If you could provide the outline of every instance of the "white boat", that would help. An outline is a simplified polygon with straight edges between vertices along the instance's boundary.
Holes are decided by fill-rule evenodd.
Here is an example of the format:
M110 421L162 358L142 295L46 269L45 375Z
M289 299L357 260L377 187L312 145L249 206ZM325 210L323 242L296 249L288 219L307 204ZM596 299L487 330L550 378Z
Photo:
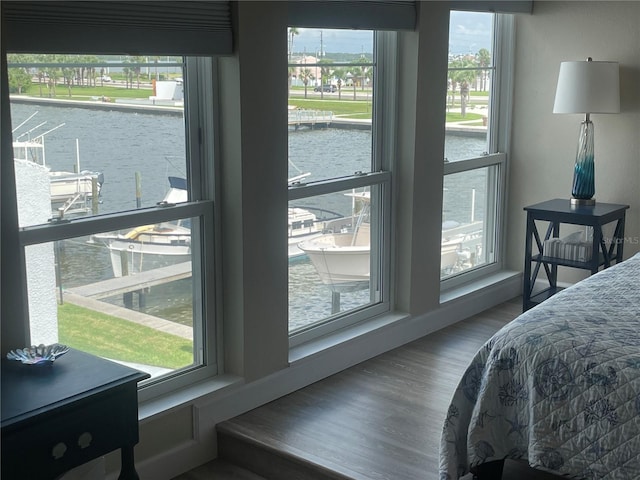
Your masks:
M314 266L322 282L334 292L342 293L365 289L369 287L370 271L370 226L368 217L370 210L370 192L363 192L346 194L354 198L354 214L356 210L356 202L360 202L358 214L351 217L351 226L346 230L340 229L332 233L327 233L300 243L299 248L307 255Z
M114 277L126 276L151 269L191 260L191 227L183 221L179 221L140 226L123 233L119 232L96 234L92 236L90 242L95 243L103 243L109 250ZM163 199L162 203L181 203L187 200L186 182L184 178L174 177L169 177L170 187Z
M369 288L370 270L370 233L369 224L365 223L356 228L352 233L335 233L325 234L313 239L300 243L299 248L306 253L316 270L322 282L330 287L333 291L342 293L365 289Z
M180 223L167 223L142 226L131 230L124 234L97 234L92 237L92 241L99 241L105 244L109 250L114 277L120 277L181 262L191 261L191 232L190 228Z
M45 135L63 126L62 124L39 135L29 138L33 131L44 125L44 122L17 137L13 142L14 159L33 162L47 169L49 174L52 213L54 217L59 217L67 213L84 213L92 209L92 199L99 197L104 179L103 174L99 172L81 171L79 163L79 154L76 155L76 172L60 171L52 171L50 167L46 162L45 149ZM34 116L36 112L12 131L14 133ZM78 152L78 140L76 140L76 152ZM19 140L26 135L28 140Z
M191 245L190 226L180 222L174 223L167 222L158 224L142 226L123 233L107 233L93 235L91 241L105 244L109 250L114 276L117 277L167 265L191 260ZM300 241L322 236L322 227L315 214L306 209L298 207L289 207L288 212L288 257L291 259L305 254L297 247ZM170 188L164 197L162 203L175 204L187 201L186 179L178 177L169 177Z
M370 192L347 194L362 202L359 214L353 217L353 227L346 232L328 233L301 243L298 247L306 253L316 270L322 282L336 293L345 293L369 288L370 272L370 226L368 217L370 209ZM467 224L460 224L453 222L443 224L441 248L441 273L449 274L471 266L480 253L479 249L482 241L482 222L477 221Z

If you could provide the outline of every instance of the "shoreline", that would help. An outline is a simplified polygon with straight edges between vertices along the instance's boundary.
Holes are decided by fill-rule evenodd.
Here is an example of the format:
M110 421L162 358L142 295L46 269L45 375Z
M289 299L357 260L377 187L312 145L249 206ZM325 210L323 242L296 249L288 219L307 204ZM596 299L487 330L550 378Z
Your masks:
M143 104L137 103L89 101L59 99L61 98L32 97L21 95L10 95L10 102L38 105L54 105L59 107L74 108L99 109L134 113L157 114L183 116L184 107L167 104ZM445 130L452 135L484 137L487 132L487 127L481 126L469 126L461 122L445 123ZM371 130L371 120L366 120L339 118L333 118L327 128Z
M155 114L176 115L183 116L183 106L151 104L146 105L137 103L107 102L97 101L69 100L57 98L35 97L16 95L10 95L10 102L39 105L54 105L58 107L95 109L110 110L137 113L148 113Z

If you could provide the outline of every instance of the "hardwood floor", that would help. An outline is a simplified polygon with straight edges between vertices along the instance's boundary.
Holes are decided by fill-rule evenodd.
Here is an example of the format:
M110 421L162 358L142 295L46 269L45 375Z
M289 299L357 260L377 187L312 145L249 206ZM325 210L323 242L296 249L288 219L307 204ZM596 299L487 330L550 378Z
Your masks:
M521 312L521 298L516 298L497 307L353 367L224 423L218 425L219 460L176 478L175 480L230 479L254 480L261 477L245 477L245 469L225 474L215 471L222 465L231 468L230 464L240 465L267 478L280 480L291 479L418 480L438 480L438 449L443 420L453 393L469 361L486 340ZM516 462L506 462L503 480L525 480L558 478L536 472Z

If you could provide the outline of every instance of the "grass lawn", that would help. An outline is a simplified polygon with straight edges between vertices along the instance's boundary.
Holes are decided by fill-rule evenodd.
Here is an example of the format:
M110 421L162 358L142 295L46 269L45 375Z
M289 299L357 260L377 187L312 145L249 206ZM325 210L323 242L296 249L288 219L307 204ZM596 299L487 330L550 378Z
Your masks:
M459 113L447 113L446 118L446 122L456 122L463 121L480 120L484 116L480 114L467 112L465 116L463 116Z
M304 109L311 110L331 111L335 115L347 116L352 117L358 114L362 118L371 118L371 111L372 107L370 101L336 100L332 98L329 100L294 98L289 98L288 104Z
M143 98L145 99L152 95L152 89L148 88L134 88L127 88L111 86L105 84L104 86L88 87L75 86L71 88L71 98L69 95L69 89L65 86L59 84L56 88L56 94L54 98L62 100L68 99L85 100L89 100L93 97L99 97L103 96L108 97L112 100L116 98ZM40 86L36 83L32 83L23 93L26 95L34 97L40 97ZM49 91L45 84L42 87L42 97L49 98Z
M370 101L336 100L332 98L329 100L294 98L289 97L289 104L301 108L310 110L331 111L335 115L339 115L344 118L371 119L371 111L372 107ZM468 112L464 117L459 113L446 113L446 122L451 122L475 120L480 120L483 115L475 113Z
M108 315L83 308L66 302L58 307L59 342L85 352L115 360L130 362L173 369L184 367L193 363L192 342L185 339L144 326Z

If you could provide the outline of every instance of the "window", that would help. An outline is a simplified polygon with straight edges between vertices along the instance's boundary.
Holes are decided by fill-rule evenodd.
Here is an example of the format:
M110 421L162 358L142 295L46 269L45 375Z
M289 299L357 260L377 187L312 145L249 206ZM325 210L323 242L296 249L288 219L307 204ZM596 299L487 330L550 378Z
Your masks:
M216 372L214 329L205 329L213 317L213 306L202 291L212 280L213 210L209 165L210 139L200 143L195 133L203 126L199 109L205 109L203 82L211 91L211 60L192 57L160 56L153 57L8 54L16 190L21 244L24 248L31 342L48 344L58 342L112 360L133 365L153 376L142 384L149 392L161 391Z
M499 259L498 251L501 216L500 200L503 196L505 183L506 145L504 110L508 100L508 94L501 81L509 55L498 40L508 28L508 15L479 12L450 11L449 63L446 105L445 162L445 176L444 181L441 268L441 277L448 286L497 268Z
M392 123L384 125L376 113L384 98L390 98L394 87L391 78L382 77L380 66L394 38L393 34L364 30L319 29L290 27L288 57L289 94L288 98L289 192L289 332L293 344L360 320L388 309L388 236L390 191L390 143Z

